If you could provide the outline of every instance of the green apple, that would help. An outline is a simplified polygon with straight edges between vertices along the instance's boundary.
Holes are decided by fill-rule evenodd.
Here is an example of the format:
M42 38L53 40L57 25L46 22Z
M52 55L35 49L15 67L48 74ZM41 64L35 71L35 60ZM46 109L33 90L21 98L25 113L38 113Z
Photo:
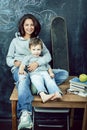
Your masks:
M79 80L82 82L86 82L87 80L87 75L85 74L80 74L79 76Z

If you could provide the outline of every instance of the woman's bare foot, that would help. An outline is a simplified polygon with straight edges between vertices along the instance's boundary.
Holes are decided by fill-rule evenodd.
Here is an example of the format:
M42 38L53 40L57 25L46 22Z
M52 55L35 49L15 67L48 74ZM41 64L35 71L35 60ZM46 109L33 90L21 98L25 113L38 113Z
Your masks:
M43 103L48 102L46 101L51 100L51 98L55 97L54 96L54 94L46 94L43 92L41 92L40 95Z
M51 99L52 100L58 99L62 98L62 97L61 93L58 92L57 91Z

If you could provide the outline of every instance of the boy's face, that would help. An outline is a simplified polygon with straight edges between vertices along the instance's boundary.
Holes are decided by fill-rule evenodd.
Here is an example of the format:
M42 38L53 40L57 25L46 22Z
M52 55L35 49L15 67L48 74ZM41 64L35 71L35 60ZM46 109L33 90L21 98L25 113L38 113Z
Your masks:
M42 50L41 45L37 45L35 46L31 46L30 51L31 49L31 53L36 57L39 57L41 53Z

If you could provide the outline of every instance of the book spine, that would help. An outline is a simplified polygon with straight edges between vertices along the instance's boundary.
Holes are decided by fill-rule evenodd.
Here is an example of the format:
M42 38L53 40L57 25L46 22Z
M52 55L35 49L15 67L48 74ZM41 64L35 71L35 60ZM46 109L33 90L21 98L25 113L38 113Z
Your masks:
M82 89L87 90L87 87L85 86L79 85L74 83L70 83L70 85L78 87Z
M70 85L70 89L79 91L83 92L87 92L87 90L84 89L73 85Z
M70 83L78 85L83 86L87 88L87 84L85 84L73 81L69 81Z

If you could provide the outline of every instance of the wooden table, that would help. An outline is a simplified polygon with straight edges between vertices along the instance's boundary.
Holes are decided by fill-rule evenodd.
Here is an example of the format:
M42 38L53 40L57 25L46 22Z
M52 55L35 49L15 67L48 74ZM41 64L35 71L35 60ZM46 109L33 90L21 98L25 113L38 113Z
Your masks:
M70 94L66 92L67 88L69 88L69 82L68 80L73 77L69 77L69 78L66 82L61 85L60 86L60 87L64 94L62 99L60 99L56 101L50 101L46 103L42 103L41 100L42 99L38 96L34 96L34 101L32 103L33 106L36 107L41 107L46 108L44 107L48 108L46 107L51 108L72 108L70 109L79 108L83 108L84 110L83 117L82 130L87 130L87 97L83 97L76 95ZM18 94L16 89L15 87L10 97L11 104L12 110L12 130L17 130L17 108Z

